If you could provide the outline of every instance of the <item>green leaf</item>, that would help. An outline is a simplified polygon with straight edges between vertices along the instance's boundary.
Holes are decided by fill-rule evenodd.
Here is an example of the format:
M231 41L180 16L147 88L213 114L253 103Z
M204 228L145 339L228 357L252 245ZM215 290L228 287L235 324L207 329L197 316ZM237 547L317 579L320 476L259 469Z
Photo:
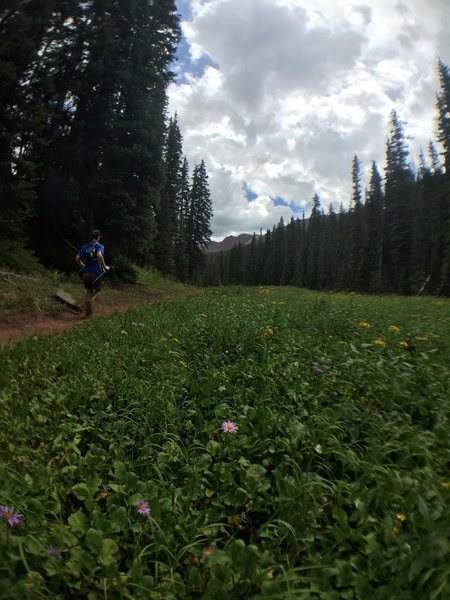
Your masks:
M116 557L119 551L119 547L115 541L111 539L103 539L101 542L101 546L100 553L98 558L98 562L102 565L106 566L114 564L117 560Z
M88 487L85 483L80 483L73 486L72 489L75 495L78 499L83 501L92 497L92 493Z
M95 553L97 553L100 551L103 537L103 535L101 531L91 528L87 532L85 538L85 542L88 548Z
M72 532L78 535L84 535L89 527L89 521L86 515L82 512L77 512L70 515L68 519L68 523Z

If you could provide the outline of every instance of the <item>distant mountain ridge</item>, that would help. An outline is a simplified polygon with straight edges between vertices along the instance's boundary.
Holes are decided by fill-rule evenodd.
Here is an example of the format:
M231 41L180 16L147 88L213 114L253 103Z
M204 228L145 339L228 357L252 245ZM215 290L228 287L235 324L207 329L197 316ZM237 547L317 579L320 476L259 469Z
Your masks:
M230 249L239 244L244 245L250 242L253 236L254 235L243 233L236 236L231 235L224 238L221 242L211 241L206 248L205 253L207 254L230 250Z

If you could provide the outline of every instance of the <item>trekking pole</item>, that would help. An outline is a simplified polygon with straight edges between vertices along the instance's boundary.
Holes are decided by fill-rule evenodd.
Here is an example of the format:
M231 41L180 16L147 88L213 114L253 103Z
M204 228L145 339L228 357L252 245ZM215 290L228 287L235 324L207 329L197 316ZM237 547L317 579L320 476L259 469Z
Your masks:
M111 271L111 270L115 270L115 266L113 265L111 265L108 271L103 271L97 278L93 280L92 285L93 285L101 278L107 273Z

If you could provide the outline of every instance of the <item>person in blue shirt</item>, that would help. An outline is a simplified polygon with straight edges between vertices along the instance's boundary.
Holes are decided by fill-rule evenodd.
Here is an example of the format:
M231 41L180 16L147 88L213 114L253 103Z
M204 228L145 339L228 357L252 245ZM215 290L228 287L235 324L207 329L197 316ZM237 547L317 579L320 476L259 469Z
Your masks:
M81 267L80 276L83 280L86 291L85 300L85 317L88 318L92 315L93 309L93 301L97 298L101 291L101 287L102 277L105 272L109 271L110 267L106 265L104 258L104 245L100 243L101 233L97 228L92 231L92 238L90 242L82 246L75 258L76 263Z

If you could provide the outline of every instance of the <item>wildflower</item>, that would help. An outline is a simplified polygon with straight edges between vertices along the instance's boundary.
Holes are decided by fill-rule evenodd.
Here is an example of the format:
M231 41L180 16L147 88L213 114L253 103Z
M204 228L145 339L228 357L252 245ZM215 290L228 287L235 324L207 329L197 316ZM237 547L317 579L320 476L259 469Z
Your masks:
M316 445L314 449L319 455L323 454L323 447L319 444L317 445Z
M323 373L324 372L330 368L330 365L324 363L322 364L316 363L318 362L313 362L312 364L312 368L315 372L319 373Z
M401 513L397 513L395 516L398 521L402 522L406 521L407 518L405 514Z
M187 368L188 365L187 364L185 361L180 359L179 361L179 365L183 368Z
M377 339L372 342L376 345L382 346L382 347L386 346L386 342L384 340L380 339Z
M145 500L141 500L135 503L135 505L139 514L144 516L149 514L151 510L150 506L149 506L148 502L144 501Z
M97 497L100 499L106 499L108 495L108 492L104 491L100 491L97 493Z
M399 344L401 347L406 349L410 347L409 346L408 342L404 341L401 341Z
M60 559L62 558L62 554L60 550L60 549L55 546L50 546L45 550L47 550L47 554L50 556L52 556L58 559Z
M359 323L359 327L364 328L371 328L371 326L368 322L364 321L362 321Z
M444 489L450 489L450 481L446 481L448 482L443 482L441 483L441 487Z
M392 529L392 532L396 535L400 532L400 528L396 526L395 525Z
M121 332L122 335L128 335L128 332L126 330L122 329Z
M389 325L388 330L391 333L398 333L400 332L400 328L398 326L394 325Z
M429 339L425 336L417 336L414 338L418 341L426 341Z
M109 349L110 345L111 344L107 341L104 342L104 347L106 350Z
M18 511L12 508L5 505L0 505L0 518L5 520L12 527L16 527L14 526L20 525L23 519L23 515Z
M236 423L232 421L226 421L222 423L221 428L223 432L228 433L235 433L238 431L238 427Z
M273 335L273 328L270 326L266 326L264 331L264 335Z

